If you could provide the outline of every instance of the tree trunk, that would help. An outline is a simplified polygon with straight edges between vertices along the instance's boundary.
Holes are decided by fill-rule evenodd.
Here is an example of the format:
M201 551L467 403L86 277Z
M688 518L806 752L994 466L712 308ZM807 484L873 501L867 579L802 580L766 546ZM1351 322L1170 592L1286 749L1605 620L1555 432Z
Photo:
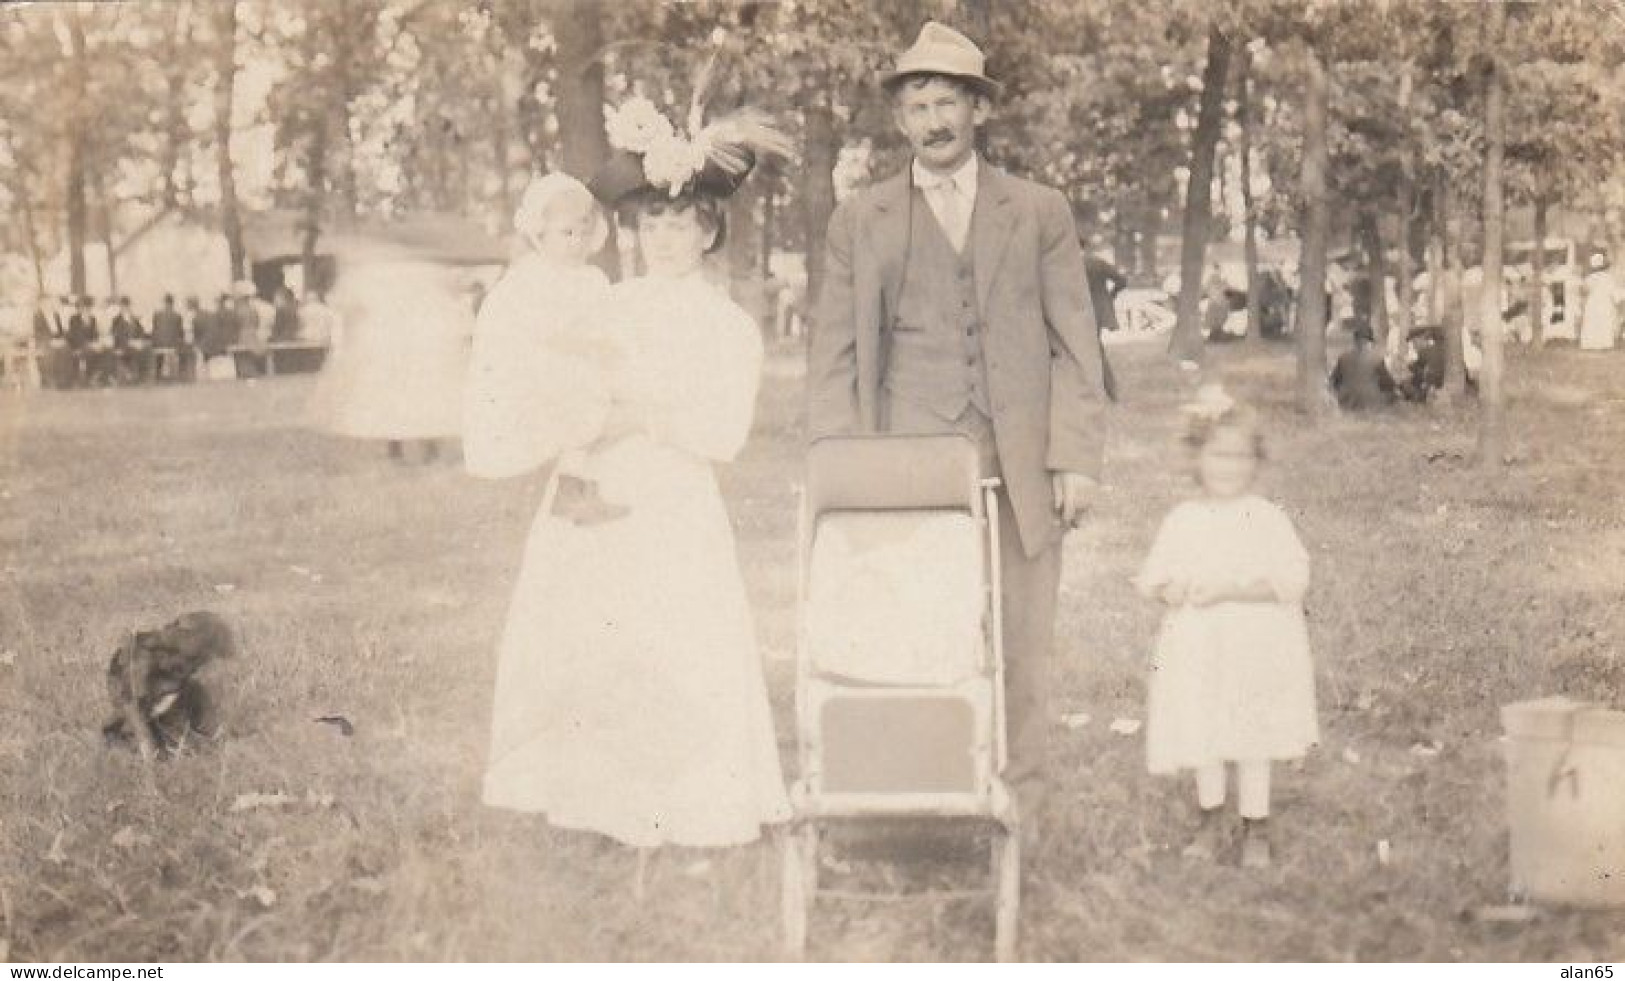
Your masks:
M191 141L191 131L186 119L188 68L191 62L190 43L190 5L176 4L171 36L164 51L169 62L162 66L166 81L165 100L166 120L161 165L163 173L162 203L165 208L172 209L179 205L181 185L177 178L181 157Z
M1252 187L1251 150L1252 146L1250 91L1251 50L1244 44L1239 48L1236 84L1237 111L1236 116L1240 132L1237 151L1240 157L1240 178L1244 220L1244 254L1247 296L1247 339L1254 344L1262 343L1263 337L1262 285L1258 271L1259 262L1255 205Z
M1408 148L1403 155L1396 191L1398 220L1398 243L1395 273L1397 308L1394 312L1394 331L1398 337L1391 336L1383 350L1390 370L1397 374L1403 366L1403 353L1413 327L1414 302L1413 233L1417 220L1417 200L1414 171L1414 154ZM1401 80L1399 102L1401 116L1408 115L1413 87L1411 64L1406 63Z
M765 280L754 275L758 238L756 234L756 205L760 195L760 185L748 181L725 202L726 218L726 263L731 291L736 301L761 323L771 323L772 310L765 287Z
M584 181L591 178L608 154L608 145L604 130L604 68L597 55L604 42L601 15L601 4L596 0L553 0L552 15L558 62L558 79L554 90L562 151L562 170Z
M25 179L17 181L16 192L22 213L24 236L34 274L36 295L43 299L46 294L44 271L44 260L38 239L32 195ZM17 160L19 176L30 172L22 160Z
M1359 234L1362 249L1365 253L1367 273L1367 305L1373 337L1379 348L1385 350L1389 332L1388 313L1386 303L1386 284L1387 272L1378 212L1368 207L1361 210L1358 221Z
M1531 261L1530 287L1528 297L1529 313L1531 329L1529 345L1536 351L1543 345L1546 322L1544 306L1546 292L1545 283L1545 253L1544 244L1547 233L1549 201L1544 193L1543 180L1537 163L1535 180L1537 185L1534 203L1534 236L1536 245Z
M1151 204L1148 196L1142 205L1141 235L1139 239L1140 255L1138 272L1160 287L1160 277L1158 246L1158 240L1164 224L1160 210Z
M510 164L510 130L514 123L508 102L507 87L508 63L503 45L496 45L491 55L494 61L494 69L491 81L491 93L495 115L492 128L492 153L498 186L498 212L504 220L513 214L515 203L511 185Z
M597 0L553 0L550 7L558 69L553 95L561 152L561 169L583 181L589 181L610 153L604 126L604 67L598 53L603 45L602 6ZM605 271L614 279L619 271L619 252L612 232L608 245L601 256Z
M1325 355L1326 313L1325 284L1330 215L1327 194L1328 143L1327 139L1328 79L1319 53L1312 44L1306 46L1304 129L1300 188L1304 208L1297 323L1299 408L1312 417L1318 416L1328 403Z
M1210 233L1212 183L1215 151L1220 133L1221 112L1231 44L1227 36L1215 28L1209 35L1197 124L1193 134L1181 242L1181 285L1177 308L1177 319L1170 341L1170 353L1182 360L1197 359L1203 346L1202 325L1199 304L1202 297L1206 250Z
M337 149L338 177L338 202L341 209L339 217L342 225L352 225L360 212L358 173L355 142L351 133L351 83L346 72L341 79L339 94L333 109L336 117L332 125L328 151L331 157ZM437 194L443 194L445 186L444 171L437 173ZM443 202L436 207L445 208Z
M115 208L111 196L107 191L105 179L98 169L92 180L96 200L98 204L99 230L104 250L108 296L113 299L119 294L118 285L116 254L113 241Z
M231 150L232 125L235 79L237 70L235 41L237 20L236 0L226 0L215 5L216 28L214 104L214 123L222 231L227 241L233 283L246 278L246 255Z
M66 22L70 43L69 90L72 105L67 126L67 147L66 202L71 292L81 296L87 293L85 254L88 231L88 207L86 189L88 147L87 126L89 64L81 10L75 7L67 9Z
M829 220L835 206L833 171L836 155L834 119L825 94L813 97L818 100L804 108L803 182L802 192L807 250L808 296L819 296L824 270L824 246Z
M306 291L313 289L318 277L317 264L317 249L326 197L325 189L327 176L328 123L326 115L318 114L313 132L309 135L310 143L305 166L307 183L301 242L301 263Z
M1446 252L1447 238L1444 183L1442 175L1435 170L1432 181L1433 186L1429 195L1429 230L1427 266L1429 272L1428 293L1428 327L1441 327L1444 322L1444 282L1446 275Z
M1505 82L1499 49L1505 29L1505 5L1495 2L1489 5L1490 61L1486 82L1485 124L1487 144L1484 169L1484 228L1483 285L1480 308L1480 339L1483 358L1479 382L1480 414L1478 462L1482 469L1499 470L1504 464L1507 448L1502 309L1502 278L1504 231Z
M763 197L762 218L759 241L759 254L760 272L764 279L770 277L772 272L771 262L774 246L775 224L778 208L778 197L771 182L767 181L764 173L764 183L766 187Z
M1464 287L1463 222L1456 194L1446 178L1443 185L1441 215L1445 230L1445 257L1448 267L1441 298L1444 316L1445 377L1441 391L1442 401L1447 403L1464 397L1466 389L1463 336L1464 324Z

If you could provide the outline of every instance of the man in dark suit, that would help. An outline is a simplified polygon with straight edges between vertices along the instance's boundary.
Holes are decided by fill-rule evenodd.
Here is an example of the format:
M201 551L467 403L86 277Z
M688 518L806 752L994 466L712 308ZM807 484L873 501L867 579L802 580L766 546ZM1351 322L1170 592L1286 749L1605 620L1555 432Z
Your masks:
M73 373L75 383L89 385L105 379L100 330L89 296L81 296L77 302L77 309L70 317L66 337L68 348L73 357L74 366Z
M1090 254L1085 256L1089 287L1097 326L1102 333L1118 330L1119 325L1114 306L1115 297L1127 286L1128 280L1116 266L1104 258Z
M146 358L148 343L144 328L135 314L129 296L122 296L110 324L112 372L115 381L122 385L143 381L146 375Z
M894 120L913 150L912 166L842 203L829 222L825 273L809 347L809 428L812 436L849 432L964 433L976 441L986 475L999 477L1007 706L1011 754L1006 777L1015 788L1026 826L1035 832L1045 789L1050 668L1063 533L1079 524L1099 486L1108 404L1101 348L1072 210L1062 193L995 169L976 153L976 130L988 117L1000 85L985 75L983 55L967 37L930 22L882 81L892 98Z
M155 380L160 381L180 376L182 372L181 361L181 352L185 345L184 323L180 312L176 309L174 295L165 294L161 308L153 314L151 344L154 357L153 362Z

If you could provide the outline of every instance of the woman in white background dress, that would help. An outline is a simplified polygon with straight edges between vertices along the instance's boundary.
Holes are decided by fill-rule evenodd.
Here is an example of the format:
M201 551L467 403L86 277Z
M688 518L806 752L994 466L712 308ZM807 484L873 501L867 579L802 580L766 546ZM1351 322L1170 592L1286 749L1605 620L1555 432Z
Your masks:
M424 440L425 459L433 459L436 440L456 438L461 431L463 378L467 368L473 314L458 267L404 251L368 247L343 254L331 301L342 323L342 340L330 354L306 412L311 425L337 435L389 441L392 456L399 456L402 441Z
M1614 348L1620 329L1620 308L1625 296L1613 269L1602 254L1594 254L1590 261L1590 271L1584 281L1585 298L1578 345L1585 350L1606 350Z

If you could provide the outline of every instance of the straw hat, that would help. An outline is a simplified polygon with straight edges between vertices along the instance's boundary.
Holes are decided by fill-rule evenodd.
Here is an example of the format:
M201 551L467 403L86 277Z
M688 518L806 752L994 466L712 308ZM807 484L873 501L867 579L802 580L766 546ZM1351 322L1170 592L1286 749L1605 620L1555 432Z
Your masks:
M990 98L996 97L1002 90L1002 84L985 75L985 55L971 40L959 32L936 21L928 21L922 28L914 44L898 57L893 68L881 74L881 85L889 89L909 75L932 74L950 76L971 83Z

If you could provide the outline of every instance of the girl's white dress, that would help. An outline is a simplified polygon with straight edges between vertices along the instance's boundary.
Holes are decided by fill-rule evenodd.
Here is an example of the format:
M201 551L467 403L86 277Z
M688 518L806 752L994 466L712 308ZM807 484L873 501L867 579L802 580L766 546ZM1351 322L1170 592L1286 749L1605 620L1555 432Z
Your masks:
M335 284L334 305L342 319L342 343L330 353L306 411L310 425L343 436L384 439L457 437L461 429L463 381L468 362L468 340L474 316L467 295L458 290L452 268L415 258L367 258L348 264Z
M1262 578L1273 584L1279 602L1223 602L1204 607L1184 606L1171 609L1164 618L1151 664L1147 729L1148 768L1157 774L1224 761L1296 758L1318 740L1313 673L1302 601L1309 583L1309 558L1284 511L1260 497L1248 495L1233 499L1199 499L1180 504L1165 518L1140 574L1141 583L1158 586L1173 582L1232 582Z
M1622 298L1618 283L1611 270L1604 269L1593 272L1585 277L1584 284L1586 296L1579 335L1579 346L1585 350L1606 350L1614 347L1619 328L1619 306Z
M528 472L592 441L601 430L610 404L610 364L591 364L587 358L569 354L556 342L588 335L616 336L602 322L609 285L602 271L592 266L566 267L551 264L533 252L516 259L482 303L477 321L463 408L463 449L466 468L478 477L501 478Z
M740 308L698 276L679 279L642 278L612 287L605 323L623 334L627 353L614 392L649 431L588 454L585 469L605 498L630 507L629 517L583 528L540 513L534 521L501 644L484 801L495 806L542 813L557 826L596 831L632 845L726 846L755 840L763 824L784 820L789 814L767 694L731 529L712 467L739 452L750 428L764 350L756 325Z

